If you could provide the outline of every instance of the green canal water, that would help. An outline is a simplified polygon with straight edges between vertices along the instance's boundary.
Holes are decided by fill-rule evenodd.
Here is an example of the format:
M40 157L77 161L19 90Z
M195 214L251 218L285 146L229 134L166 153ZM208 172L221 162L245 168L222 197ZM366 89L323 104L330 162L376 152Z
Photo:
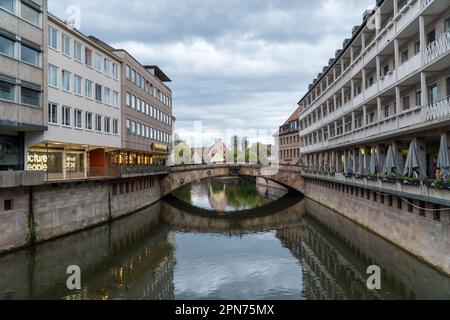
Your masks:
M0 299L266 299L450 299L450 279L393 245L315 202L276 188L257 185L254 179L213 179L185 186L149 208L110 224L35 246L29 249L0 257ZM368 278L367 269L371 264L381 267L381 290L368 290L366 283ZM81 273L81 290L67 290L67 268L73 265L79 266Z

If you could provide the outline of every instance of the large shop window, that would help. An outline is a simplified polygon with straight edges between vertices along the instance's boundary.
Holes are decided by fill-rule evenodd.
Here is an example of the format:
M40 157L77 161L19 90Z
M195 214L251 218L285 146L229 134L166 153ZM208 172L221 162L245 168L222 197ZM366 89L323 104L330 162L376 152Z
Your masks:
M48 180L53 180L67 178L80 178L85 176L85 170L84 151L69 150L65 151L60 149L49 148L48 150L44 148L33 148L28 152L27 159L27 171L45 171ZM65 170L65 176L63 175Z

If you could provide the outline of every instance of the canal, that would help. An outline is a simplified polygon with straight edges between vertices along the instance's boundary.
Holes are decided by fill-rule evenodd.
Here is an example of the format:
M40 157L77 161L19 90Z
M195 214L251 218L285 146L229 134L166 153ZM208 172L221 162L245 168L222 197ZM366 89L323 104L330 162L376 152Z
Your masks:
M239 299L446 299L450 298L450 279L392 244L315 202L277 187L260 184L254 179L225 178L208 180L185 186L154 205L138 213L99 227L38 245L31 248L0 257L0 299ZM81 290L71 291L67 289L67 268L73 264L81 268ZM372 265L381 267L381 290L367 290L367 268Z

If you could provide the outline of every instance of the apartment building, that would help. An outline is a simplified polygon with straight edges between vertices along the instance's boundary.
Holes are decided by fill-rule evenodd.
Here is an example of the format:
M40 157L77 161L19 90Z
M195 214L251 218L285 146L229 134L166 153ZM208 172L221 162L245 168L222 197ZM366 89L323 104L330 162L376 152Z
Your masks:
M48 30L45 45L48 51L48 64L44 67L48 72L48 108L46 114L47 131L28 135L25 142L27 152L26 169L30 171L45 171L49 180L62 179L84 178L92 176L103 176L108 174L108 158L110 153L121 148L121 59L116 56L61 20L49 14L48 19Z
M1 0L0 5L0 170L24 170L25 160L24 140L27 135L34 132L41 132L45 130L47 125L46 116L46 92L45 88L46 78L46 45L47 29L46 25L47 5L47 0Z
M309 87L307 93L298 104L303 110L300 115L300 134L302 163L310 173L321 174L374 175L437 179L448 179L450 174L448 143L450 128L450 2L446 0L387 0L377 1L375 9L365 12L362 25L353 28L352 37L347 39Z
M279 129L275 136L276 142L278 146L279 152L279 163L286 165L295 165L299 164L300 154L300 145L299 126L299 122L300 108L297 108L294 112Z
M122 91L121 101L122 106L122 148L111 155L111 162L118 166L149 166L166 164L172 149L172 142L174 118L172 114L172 91L165 83L170 82L170 78L157 66L149 66L143 65L124 49L116 49L96 38L91 36L90 38L117 56L123 61L121 73Z

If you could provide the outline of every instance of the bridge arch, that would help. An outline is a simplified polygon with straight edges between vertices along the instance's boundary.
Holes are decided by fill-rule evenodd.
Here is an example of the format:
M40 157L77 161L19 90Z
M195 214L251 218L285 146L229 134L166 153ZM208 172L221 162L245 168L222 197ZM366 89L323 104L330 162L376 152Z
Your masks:
M305 183L300 173L300 169L296 167L286 166L270 166L229 164L213 165L193 165L172 167L170 173L161 180L161 192L162 196L166 196L181 187L197 181L215 177L238 176L247 176L264 178L277 183L287 188L303 194L305 189Z

